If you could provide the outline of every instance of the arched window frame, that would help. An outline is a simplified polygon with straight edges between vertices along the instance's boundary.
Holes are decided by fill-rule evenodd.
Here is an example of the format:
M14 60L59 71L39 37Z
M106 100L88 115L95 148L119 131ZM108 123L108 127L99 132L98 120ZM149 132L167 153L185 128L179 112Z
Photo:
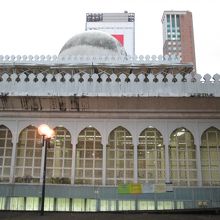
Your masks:
M201 162L202 180L202 184L208 186L206 185L213 186L219 186L220 184L220 130L214 127L210 127L204 131L201 137L201 141L200 154Z
M41 168L42 148L41 137L38 132L37 128L31 125L22 130L19 135L19 137L16 149L15 170L15 182L20 183L39 183L40 181Z
M10 171L12 159L12 150L13 146L12 139L12 134L9 128L3 125L0 125L0 182L9 182L10 180Z
M64 127L63 126L59 126L54 128L54 136L50 141L50 145L47 149L47 175L46 175L48 184L49 183L56 184L69 184L71 183L72 159L72 152L71 135L69 131Z
M139 151L137 153L138 157L138 182L145 183L150 183L154 184L165 183L165 148L162 135L156 128L149 127L145 129L144 129L139 136L139 142L137 150Z
M107 148L106 151L106 184L109 185L115 185L128 183L132 183L134 180L134 146L133 146L131 133L125 128L121 126L119 126L111 131L109 135ZM120 137L122 138L117 138Z
M185 128L181 127L183 128L179 128L172 132L170 136L169 155L170 163L171 181L172 181L174 185L189 186L196 186L197 184L197 174L196 153L196 147L194 143L194 138L191 132Z
M82 130L79 134L78 138L78 142L76 146L75 170L75 184L92 185L102 185L103 167L103 147L101 143L101 135L99 131L95 128L93 127L86 127L86 128Z

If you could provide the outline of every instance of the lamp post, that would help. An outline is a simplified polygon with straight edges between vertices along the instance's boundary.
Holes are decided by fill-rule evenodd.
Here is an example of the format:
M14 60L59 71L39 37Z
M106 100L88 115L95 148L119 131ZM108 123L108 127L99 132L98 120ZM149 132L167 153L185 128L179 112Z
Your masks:
M45 191L46 173L46 168L47 162L46 164L47 158L47 148L49 144L51 138L54 134L54 132L48 125L44 124L43 124L38 127L38 132L42 137L42 146L44 150L44 154L43 169L43 179L42 188L41 205L41 215L44 215L44 207L45 195Z

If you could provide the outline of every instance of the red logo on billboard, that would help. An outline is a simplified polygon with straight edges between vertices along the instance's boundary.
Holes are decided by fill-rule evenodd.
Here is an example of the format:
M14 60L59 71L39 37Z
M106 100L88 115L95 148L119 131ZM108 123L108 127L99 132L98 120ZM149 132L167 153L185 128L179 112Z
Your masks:
M112 36L118 40L121 44L123 47L124 45L124 35L118 34L112 34Z

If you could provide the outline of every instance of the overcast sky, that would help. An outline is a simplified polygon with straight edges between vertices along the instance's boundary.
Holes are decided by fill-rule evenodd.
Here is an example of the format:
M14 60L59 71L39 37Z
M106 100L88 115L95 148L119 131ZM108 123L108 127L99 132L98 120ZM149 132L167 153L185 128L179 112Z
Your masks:
M136 29L136 55L161 55L163 42L162 37L162 26L161 19L164 10L188 10L193 13L194 33L197 67L197 72L202 75L209 73L212 75L216 73L220 73L220 25L219 0L135 0L74 0L0 0L0 20L1 24L0 35L0 54L3 55L49 55L57 55L66 41L74 35L85 30L85 18L87 12L122 12L126 11L135 13L136 19L135 23Z

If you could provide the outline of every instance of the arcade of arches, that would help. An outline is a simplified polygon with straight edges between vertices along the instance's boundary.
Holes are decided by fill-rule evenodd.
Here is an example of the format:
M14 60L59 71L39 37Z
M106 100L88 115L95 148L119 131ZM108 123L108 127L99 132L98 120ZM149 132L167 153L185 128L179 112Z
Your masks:
M138 183L152 183L156 184L165 183L167 166L169 166L169 177L173 185L184 186L196 186L198 183L198 166L200 166L203 186L211 186L220 185L220 130L214 127L209 128L201 135L200 158L199 164L194 142L194 138L191 132L184 128L179 128L172 132L168 148L167 160L166 157L166 150L161 133L157 129L150 127L146 128L140 133L138 146L134 146L132 140L132 135L126 128L119 126L110 132L107 146L102 146L102 138L98 130L92 127L87 127L79 133L76 146L72 146L70 133L65 127L58 127L54 128L55 136L51 141L47 156L47 183L56 184L104 185L117 185L121 183L133 183L135 175ZM12 133L6 126L0 125L0 182L33 183L40 183L42 174L42 154L41 139L35 126L28 126L20 132L16 148L13 152Z

